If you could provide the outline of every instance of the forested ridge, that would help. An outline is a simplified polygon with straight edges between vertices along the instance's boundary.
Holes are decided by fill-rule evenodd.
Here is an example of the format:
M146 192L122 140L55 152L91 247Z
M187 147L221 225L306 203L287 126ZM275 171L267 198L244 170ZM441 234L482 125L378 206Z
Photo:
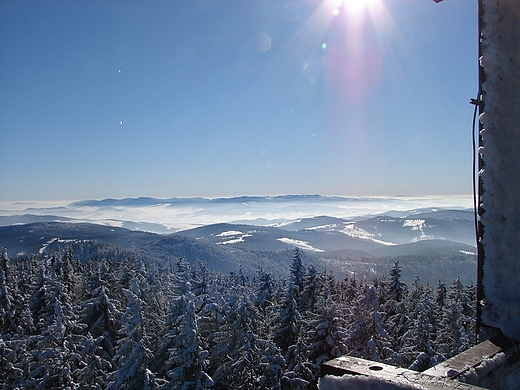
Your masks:
M385 276L370 280L358 280L354 275L338 280L329 272L304 264L299 250L293 251L289 275L277 275L258 269L254 276L248 277L239 269L226 274L210 271L202 262L195 266L181 257L177 261L160 264L142 260L137 251L112 249L87 256L79 244L47 254L9 258L6 249L2 250L0 262L0 381L4 389L206 389L316 389L321 362L343 355L355 356L419 370L423 370L472 346L475 338L475 286L463 286L460 277L446 284L441 281L435 286L421 283L419 276L408 286L401 281L401 265L396 261Z

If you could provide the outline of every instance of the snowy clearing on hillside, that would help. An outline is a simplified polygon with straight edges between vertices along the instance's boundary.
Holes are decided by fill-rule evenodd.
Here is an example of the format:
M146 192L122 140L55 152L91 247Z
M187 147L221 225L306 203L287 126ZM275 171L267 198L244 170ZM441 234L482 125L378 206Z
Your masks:
M307 228L306 230L319 230L334 231L337 227L339 225L335 224L327 224L329 225L324 225L312 227Z
M373 241L373 242L388 246L393 246L398 244L377 239L375 235L370 233L363 229L357 227L353 224L347 224L340 232L353 238L357 238L362 239Z
M403 227L412 227L412 231L421 230L421 232L425 225L425 220L417 219L413 220L405 220L403 224Z
M291 245L298 247L304 250L319 252L324 252L323 250L316 248L312 247L309 243L304 241L292 239L290 238L280 238L276 240L283 242L283 243Z
M216 237L229 237L230 239L226 241L218 242L217 245L234 244L238 243L243 242L245 237L251 237L252 235L248 233L244 233L239 231L228 231L217 234Z
M216 235L216 237L224 237L235 236L240 235L245 233L238 231L225 231L227 232L223 232Z
M55 242L61 243L74 242L78 240L72 239L65 239L53 238L49 240L39 249L39 254L43 254L44 252L48 247L50 245Z

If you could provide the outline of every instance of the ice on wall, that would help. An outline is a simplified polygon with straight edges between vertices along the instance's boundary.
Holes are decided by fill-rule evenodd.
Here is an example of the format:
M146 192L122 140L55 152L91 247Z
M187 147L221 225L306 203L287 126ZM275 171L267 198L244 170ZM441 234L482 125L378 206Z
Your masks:
M480 172L484 192L480 200L485 213L481 217L484 230L482 242L485 256L483 272L484 302L482 309L482 319L484 325L500 328L506 336L516 340L520 340L520 300L518 294L518 278L520 274L520 0L483 0L482 55L480 59L485 75L485 80L482 86L484 111L480 118L482 125L481 135L483 143L480 150L484 163L484 168Z

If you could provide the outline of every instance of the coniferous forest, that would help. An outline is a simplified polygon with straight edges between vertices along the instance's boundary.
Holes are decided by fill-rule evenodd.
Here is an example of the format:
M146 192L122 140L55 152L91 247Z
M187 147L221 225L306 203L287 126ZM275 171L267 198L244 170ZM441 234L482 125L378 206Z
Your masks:
M339 280L330 273L304 264L299 250L293 251L289 275L274 275L259 268L253 276L246 276L240 268L226 275L209 270L204 263L193 265L182 258L170 263L155 263L141 259L137 251L112 250L85 257L79 244L46 254L10 258L5 249L1 252L0 273L0 384L7 389L316 389L322 362L345 354L418 370L424 370L472 346L475 338L475 286L463 286L459 278L432 286L422 283L418 276L409 286L401 281L401 265L396 261L386 276L370 280L359 280L352 276Z

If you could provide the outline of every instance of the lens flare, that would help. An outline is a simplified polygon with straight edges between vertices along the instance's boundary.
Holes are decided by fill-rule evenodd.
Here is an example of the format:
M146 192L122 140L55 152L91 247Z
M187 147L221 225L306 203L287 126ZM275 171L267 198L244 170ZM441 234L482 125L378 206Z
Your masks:
M375 4L375 0L343 0L342 5L346 8L346 12L356 14L362 13L367 10L366 9L371 7Z
M331 13L339 18L331 26L334 30L335 42L331 42L324 60L325 74L331 86L335 89L339 89L344 98L348 101L363 101L369 92L380 83L382 76L382 49L378 43L377 34L375 30L381 26L380 14L384 6L381 0L325 0L326 6L330 9L338 11Z

